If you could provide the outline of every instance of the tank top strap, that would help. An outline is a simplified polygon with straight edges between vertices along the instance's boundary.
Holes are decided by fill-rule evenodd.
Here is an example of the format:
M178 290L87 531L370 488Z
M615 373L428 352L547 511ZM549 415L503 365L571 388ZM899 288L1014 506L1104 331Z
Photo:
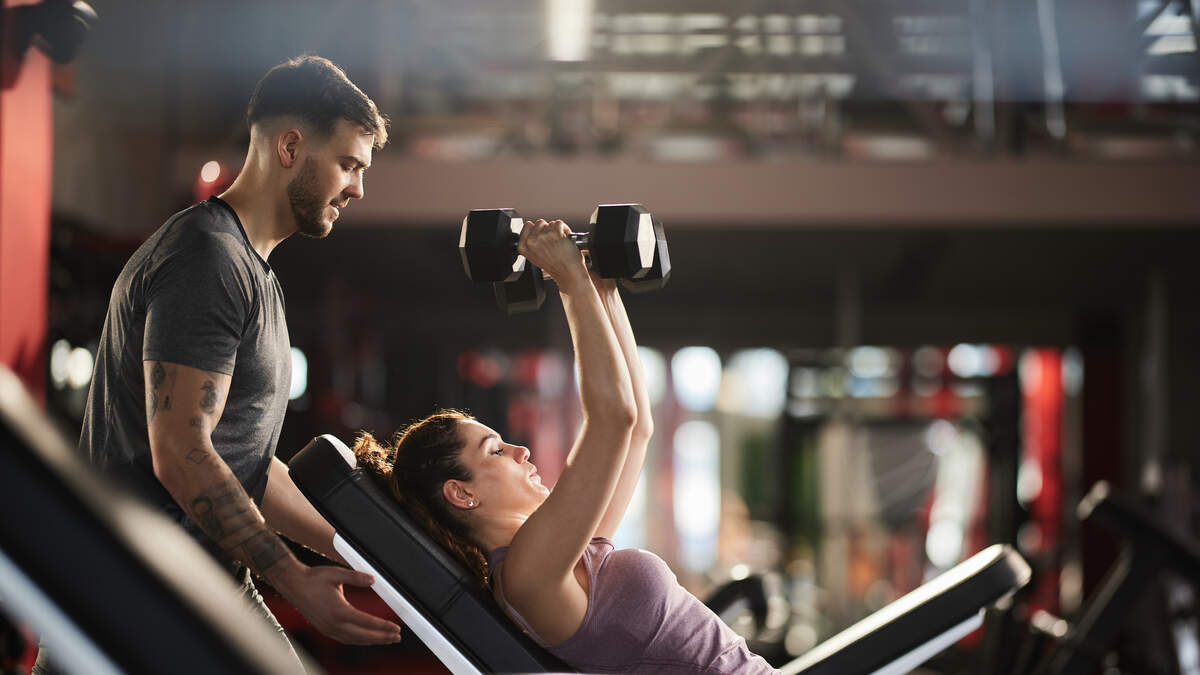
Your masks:
M496 596L501 607L510 618L541 647L549 649L550 645L534 630L515 608L510 605L504 595L500 568L496 566L504 560L507 547L503 547L488 554L489 562L490 580ZM495 563L492 562L493 556L498 551L502 551Z
M501 607L522 629L543 648L552 649L551 645L534 630L515 608L508 603L503 590L501 565L504 561L509 547L503 546L488 552L489 579ZM596 578L608 552L614 548L612 541L603 537L594 537L585 549L583 555L584 565L589 577L589 604L590 606L591 589L595 586ZM591 606L587 614L591 613Z

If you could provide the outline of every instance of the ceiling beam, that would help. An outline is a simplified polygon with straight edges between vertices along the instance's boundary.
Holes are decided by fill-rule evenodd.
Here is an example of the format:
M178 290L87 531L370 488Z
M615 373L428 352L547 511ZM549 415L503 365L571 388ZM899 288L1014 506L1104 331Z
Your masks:
M1088 162L1030 158L881 163L838 161L774 163L747 161L712 163L670 163L616 159L553 159L441 162L392 155L381 150L366 176L366 199L351 204L340 222L344 225L389 226L452 224L460 222L470 208L516 207L523 215L580 220L587 217L597 203L642 202L668 225L702 228L863 226L868 227L941 228L1077 226L1082 227L1137 227L1145 225L1200 228L1200 166L1194 162ZM189 186L210 154L182 153L174 183ZM228 166L240 166L240 157L220 157Z

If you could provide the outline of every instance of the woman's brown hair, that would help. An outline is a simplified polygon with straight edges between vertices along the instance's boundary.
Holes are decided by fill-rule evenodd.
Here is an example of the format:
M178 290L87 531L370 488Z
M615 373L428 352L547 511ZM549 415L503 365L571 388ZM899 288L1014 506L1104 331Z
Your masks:
M443 483L448 480L470 481L471 474L458 458L464 444L457 430L461 422L475 420L472 416L462 411L443 409L396 432L390 445L381 444L369 433L363 432L357 437L353 450L359 465L393 496L410 516L438 543L475 575L481 587L488 588L486 555L472 539L468 525L448 504L442 492Z

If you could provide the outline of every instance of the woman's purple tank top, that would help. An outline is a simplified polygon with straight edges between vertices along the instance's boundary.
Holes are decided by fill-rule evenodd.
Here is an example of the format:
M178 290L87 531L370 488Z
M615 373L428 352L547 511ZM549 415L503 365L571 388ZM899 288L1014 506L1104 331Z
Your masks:
M588 606L581 625L571 637L554 646L548 645L504 599L502 590L497 594L505 611L536 641L555 655L583 672L752 674L776 672L765 660L749 651L744 640L693 595L681 586L666 563L651 552L635 549L616 550L610 539L597 537L585 549L583 559L589 579ZM489 553L489 567L495 571L506 556L508 546ZM496 572L492 583L498 588L500 572Z

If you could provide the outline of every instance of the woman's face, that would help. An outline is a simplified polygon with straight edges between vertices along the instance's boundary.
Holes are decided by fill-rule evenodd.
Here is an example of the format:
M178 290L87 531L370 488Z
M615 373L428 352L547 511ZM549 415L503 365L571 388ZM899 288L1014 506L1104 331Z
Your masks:
M461 508L477 509L480 515L502 516L508 514L521 514L527 516L537 509L549 494L549 489L543 485L530 456L528 448L504 442L494 430L475 421L461 421L457 427L464 444L460 452L460 460L468 469L473 477L471 481L462 482L460 490L454 486L447 487L447 498ZM464 496L468 504L461 503Z

